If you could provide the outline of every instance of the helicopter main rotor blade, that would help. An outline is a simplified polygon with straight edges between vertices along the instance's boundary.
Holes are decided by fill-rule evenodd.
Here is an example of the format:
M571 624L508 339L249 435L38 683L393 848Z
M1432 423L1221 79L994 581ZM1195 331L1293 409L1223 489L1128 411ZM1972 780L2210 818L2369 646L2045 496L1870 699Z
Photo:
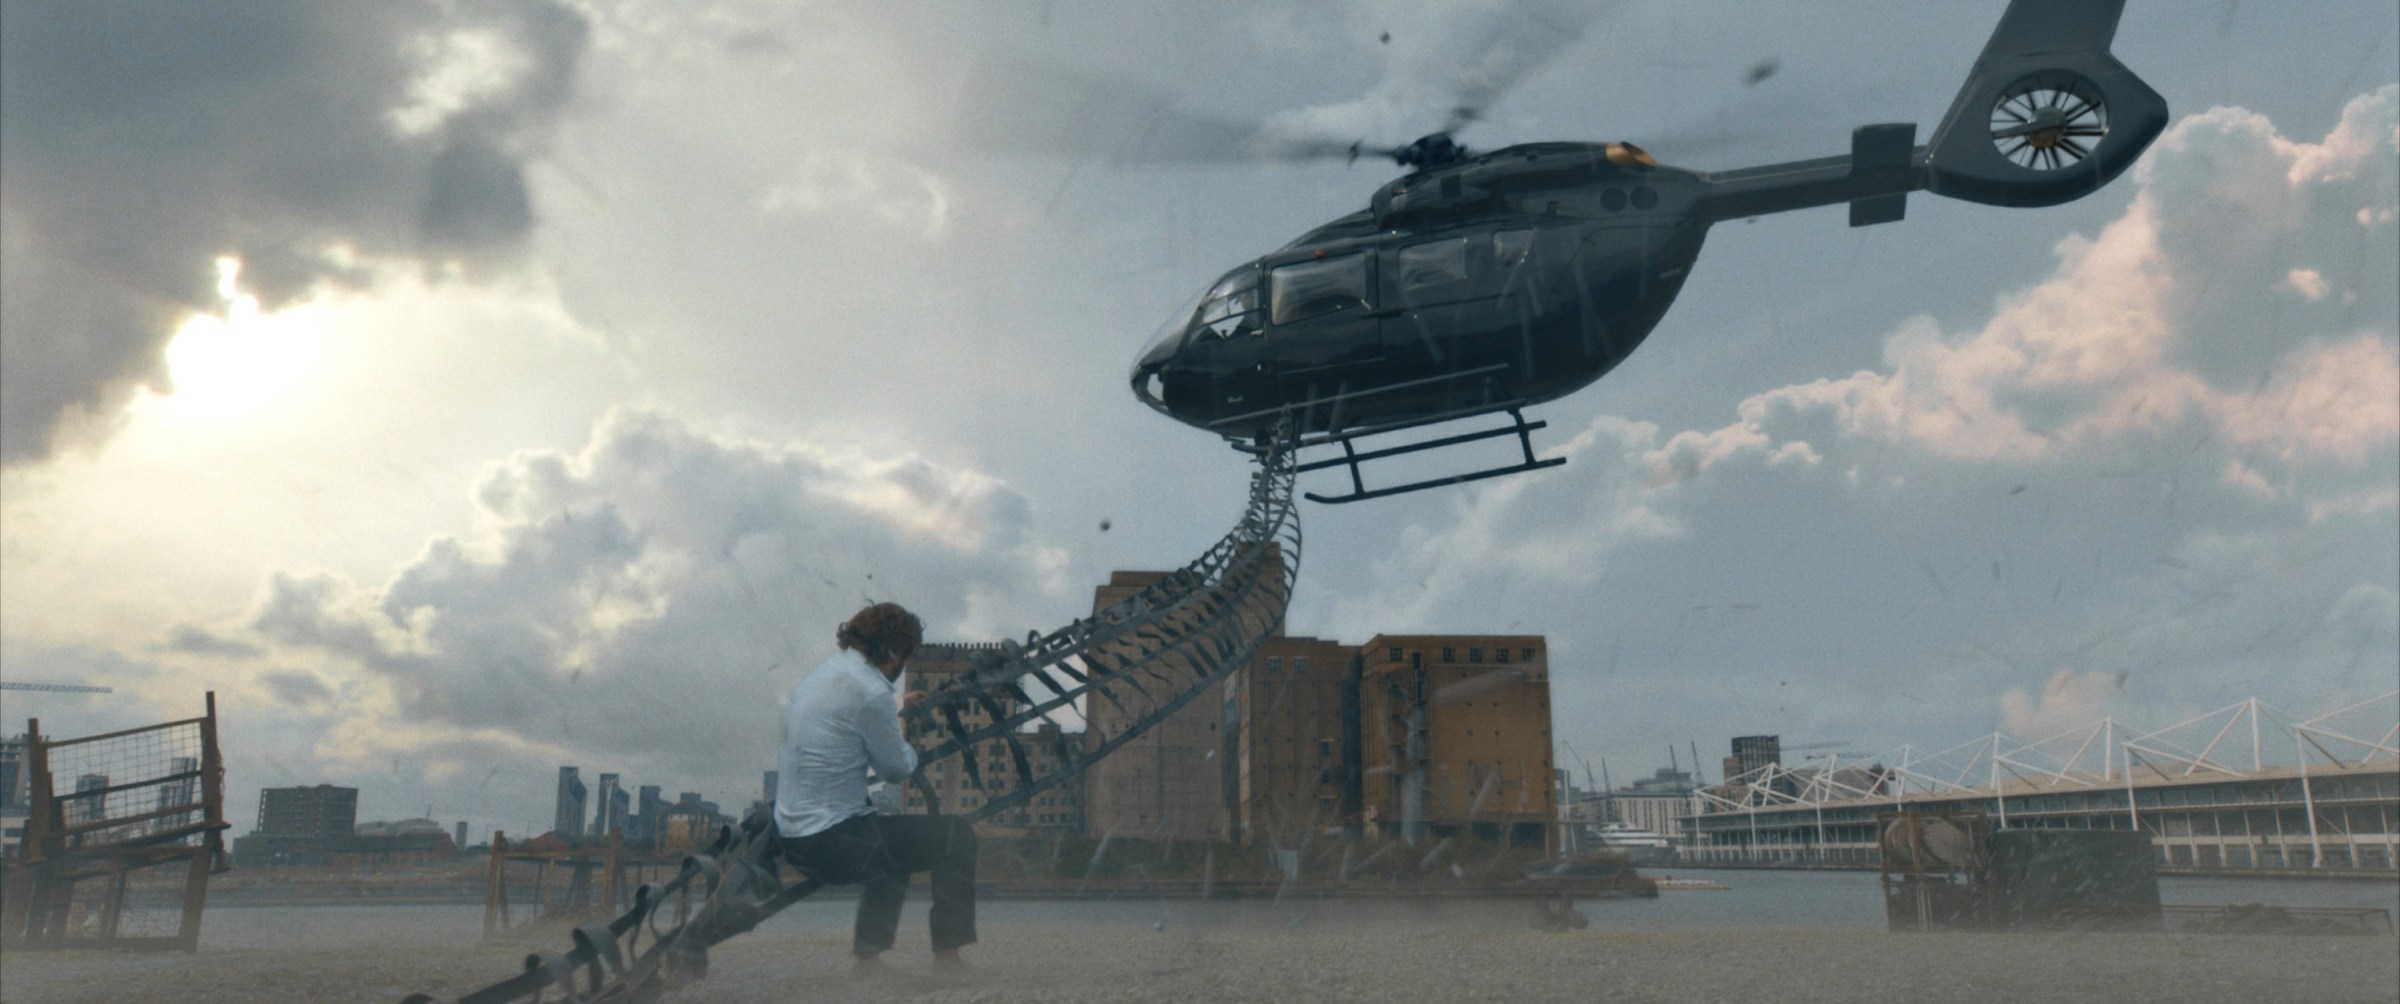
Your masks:
M1342 159L1364 154L1388 155L1386 148L1365 146L1355 139L1297 133L1187 107L1162 90L1133 81L1087 76L1023 62L985 60L972 71L959 105L952 138L960 150L1102 160L1120 164L1155 165L1202 165Z
M1490 29L1489 37L1478 49L1474 61L1465 68L1452 91L1453 104L1437 133L1452 133L1481 118L1485 110L1497 103L1534 73L1578 42L1611 4L1562 5L1525 2L1511 5Z

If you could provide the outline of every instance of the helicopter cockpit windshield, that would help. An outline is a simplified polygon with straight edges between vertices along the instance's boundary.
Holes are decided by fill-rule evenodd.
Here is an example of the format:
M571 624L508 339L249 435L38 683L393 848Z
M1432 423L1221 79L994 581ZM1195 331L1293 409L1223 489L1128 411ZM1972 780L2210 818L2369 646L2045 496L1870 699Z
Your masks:
M1137 369L1162 363L1180 348L1185 335L1205 294L1193 296L1167 317L1154 334L1145 344L1137 359Z

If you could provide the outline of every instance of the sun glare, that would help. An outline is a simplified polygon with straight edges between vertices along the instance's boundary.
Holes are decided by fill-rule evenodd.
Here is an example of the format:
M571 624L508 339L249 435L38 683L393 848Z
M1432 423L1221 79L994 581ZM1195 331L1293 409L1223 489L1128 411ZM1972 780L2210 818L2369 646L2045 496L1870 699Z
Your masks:
M266 409L296 386L315 360L315 340L291 317L262 311L256 298L239 288L240 260L225 256L217 260L217 292L222 304L222 312L196 314L179 327L163 353L175 388L156 402L162 409L186 418L226 418L252 414Z

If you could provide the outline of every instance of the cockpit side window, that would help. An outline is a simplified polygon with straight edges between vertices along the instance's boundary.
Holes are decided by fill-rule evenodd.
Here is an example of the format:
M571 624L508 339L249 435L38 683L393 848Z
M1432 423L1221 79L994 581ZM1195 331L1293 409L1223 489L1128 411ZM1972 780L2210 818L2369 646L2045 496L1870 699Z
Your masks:
M1205 295L1199 312L1199 322L1218 337L1227 337L1239 331L1255 331L1259 327L1256 317L1258 302L1256 269L1246 267L1223 279Z
M1400 274L1400 284L1403 289L1414 289L1460 281L1467 278L1466 239L1462 237L1413 245L1400 250L1397 255Z
M1365 254L1354 253L1324 259L1298 262L1277 267L1270 273L1271 322L1279 325L1353 307L1365 307L1368 303L1368 264Z

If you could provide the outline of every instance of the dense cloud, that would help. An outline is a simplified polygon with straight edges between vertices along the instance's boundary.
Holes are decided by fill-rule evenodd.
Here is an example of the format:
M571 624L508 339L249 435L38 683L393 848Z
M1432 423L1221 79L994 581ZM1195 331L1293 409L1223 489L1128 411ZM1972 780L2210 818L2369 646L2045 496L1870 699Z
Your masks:
M522 170L567 102L587 31L579 16L557 4L414 2L355 5L292 2L215 5L12 2L0 34L0 224L0 403L0 464L43 459L63 440L106 431L135 386L171 389L160 353L180 318L218 305L218 257L240 259L242 287L271 308L322 284L365 284L379 264L408 260L431 270L489 271L519 254L535 215Z
M285 649L324 653L373 672L386 696L344 706L326 755L356 763L404 753L430 770L451 769L482 752L555 763L597 756L682 780L736 776L771 753L777 697L830 650L833 626L867 600L900 600L923 614L935 638L983 638L1033 627L1067 598L1058 555L1027 536L1027 501L1003 483L915 458L713 436L655 412L618 412L607 419L580 453L524 452L488 469L476 497L489 530L473 539L438 538L387 583L368 589L315 573L275 575L250 627ZM330 697L310 680L270 680L277 698L296 704Z

